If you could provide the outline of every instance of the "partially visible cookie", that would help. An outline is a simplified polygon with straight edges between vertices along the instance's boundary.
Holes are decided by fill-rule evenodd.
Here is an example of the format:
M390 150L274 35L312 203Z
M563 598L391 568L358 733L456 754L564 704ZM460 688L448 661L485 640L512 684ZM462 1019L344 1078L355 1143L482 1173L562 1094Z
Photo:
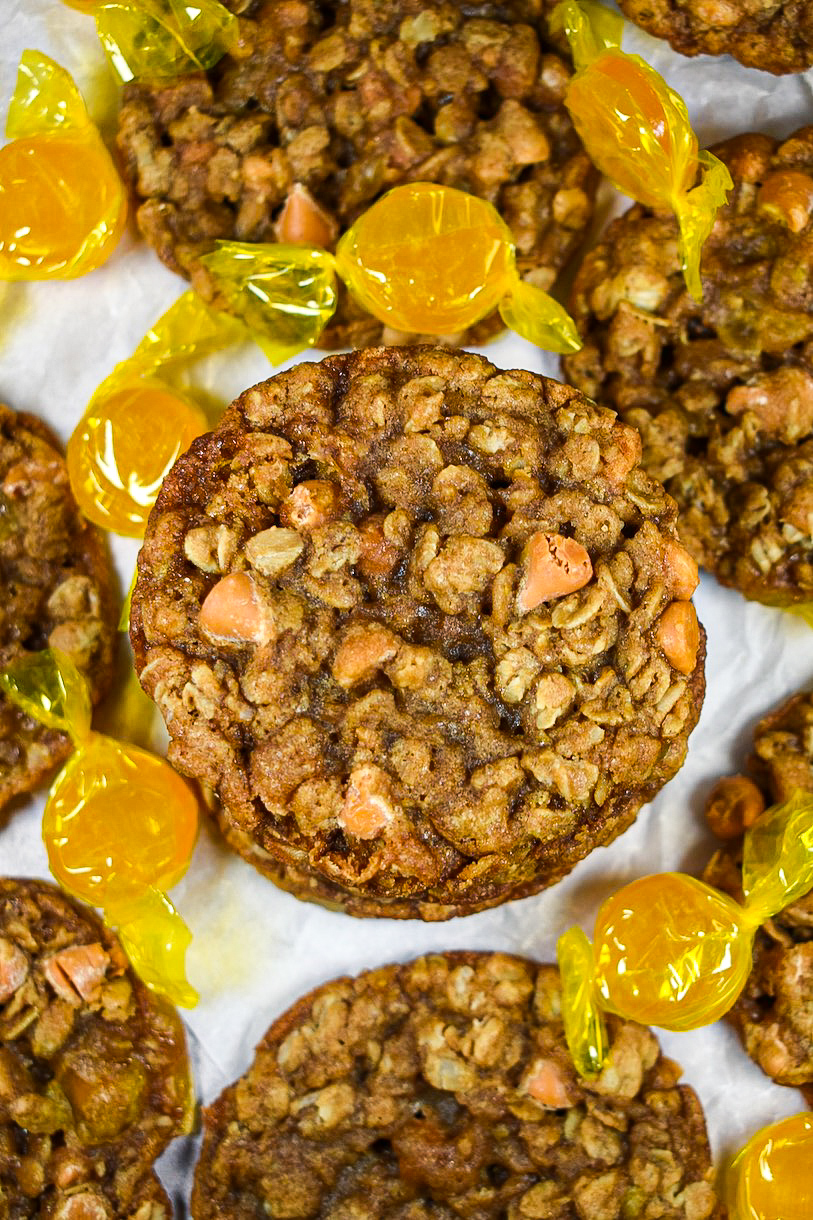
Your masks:
M52 645L68 654L87 679L94 704L102 698L111 681L116 630L112 571L102 533L82 517L71 492L66 465L55 437L39 419L0 406L0 669L32 652ZM0 696L0 807L15 795L33 790L71 750L70 738L39 724Z
M564 360L565 376L586 394L618 410L625 421L641 430L644 466L678 502L680 539L699 563L750 598L779 605L813 601L813 126L781 142L757 133L740 136L714 148L730 169L735 185L705 245L702 257L703 300L696 303L686 291L678 257L676 220L637 205L615 222L579 268L570 308L585 341L582 351Z
M161 84L134 83L125 87L117 142L126 174L137 195L139 228L167 266L188 278L206 299L228 308L199 258L220 238L252 242L297 241L333 248L337 237L386 190L403 182L430 181L461 189L493 202L514 234L521 276L546 290L579 245L591 215L597 177L562 104L572 69L549 42L543 0L476 1L467 5L413 0L376 4L366 0L257 0L239 5L240 46L207 73ZM386 330L341 289L339 309L319 342L327 349L406 340L403 333ZM473 343L503 328L494 313L467 336Z
M22 1220L46 1215L51 1220L166 1220L173 1212L152 1165L173 1138L187 1131L192 1097L183 1027L174 1009L147 990L132 971L118 941L90 909L75 903L54 886L40 881L0 879L0 1199L4 1215Z
M656 1216L671 1220L704 1220L724 1214L712 1188L713 1176L703 1114L694 1091L677 1083L681 1069L661 1056L656 1039L646 1027L610 1017L611 1047L608 1065L593 1082L577 1077L563 1035L558 969L498 953L459 952L429 956L330 982L309 993L270 1026L248 1071L205 1111L204 1139L191 1202L196 1220L263 1215L294 1220L450 1220L459 1216L533 1218Z
M763 3L757 0L672 0L620 0L620 7L626 16L654 36L666 39L676 51L688 56L729 54L747 66L778 74L801 72L813 65L813 5L810 0L784 0L780 3Z
M753 954L753 968L743 992L729 1016L739 1030L748 1053L768 1075L781 1084L800 1087L813 1108L813 890L768 921L757 931ZM713 857L704 874L706 880L742 901L741 872L742 830L753 822L765 806L783 801L799 790L813 794L813 691L796 694L758 723L754 738L754 752L749 761L750 774L722 779L709 795L706 812L712 829L728 841Z
M245 392L213 432L197 440L169 473L147 526L132 603L131 632L141 684L157 702L169 729L171 762L219 792L226 836L251 862L300 896L341 905L354 914L443 920L535 892L559 879L593 848L614 838L681 765L702 703L704 638L690 601L698 571L675 537L675 503L639 468L639 434L568 387L526 371L502 372L481 357L442 348L368 349L296 367Z

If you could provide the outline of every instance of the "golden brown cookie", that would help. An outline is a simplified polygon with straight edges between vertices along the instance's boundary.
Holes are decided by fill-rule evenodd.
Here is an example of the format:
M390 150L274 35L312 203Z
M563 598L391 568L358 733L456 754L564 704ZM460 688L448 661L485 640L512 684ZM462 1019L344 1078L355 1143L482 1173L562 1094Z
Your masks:
M751 599L782 605L813 600L813 159L813 128L807 127L782 142L756 133L737 137L713 150L730 168L735 185L703 249L701 266L703 299L696 303L686 289L678 257L676 220L637 205L613 223L581 267L574 283L571 310L585 342L582 351L564 360L565 376L585 393L617 410L625 421L641 430L644 466L678 502L680 539L698 562Z
M641 468L639 435L568 387L526 371L501 372L479 356L442 349L379 348L298 366L247 391L229 409L216 431L196 441L170 472L149 521L132 604L132 638L142 686L157 702L169 728L171 762L215 788L221 799L221 825L234 846L286 888L359 914L443 919L530 894L557 880L594 847L613 839L680 766L702 703L704 638L691 603L697 568L675 538L675 504Z
M259 1216L342 1220L443 1220L470 1215L480 1218L661 1216L673 1220L711 1220L724 1214L712 1188L713 1173L702 1111L693 1090L676 1084L681 1070L661 1056L655 1036L641 1025L610 1018L611 1050L605 1071L589 1083L576 1075L564 1039L557 968L502 954L462 952L430 956L327 983L306 996L272 1024L246 1074L205 1111L204 1139L191 1206L196 1219Z
M520 275L546 290L579 245L590 218L597 177L562 105L572 68L549 43L543 0L458 4L403 0L385 4L362 0L329 3L312 0L257 0L239 5L240 46L208 72L169 83L127 85L120 115L118 143L127 176L139 200L137 219L141 231L168 267L186 276L206 299L228 308L199 259L221 238L252 242L299 241L332 248L338 236L385 191L404 182L431 181L464 190L493 202L515 235ZM340 308L319 342L328 349L405 340L406 335L386 329L341 290ZM494 313L467 337L474 343L503 328Z
M112 573L103 534L80 514L70 488L66 465L53 434L40 420L0 405L0 669L47 646L57 647L70 656L88 682L93 702L98 703L111 682L116 628ZM72 750L68 736L42 726L0 696L0 807L15 795L33 790Z
M172 1208L152 1166L174 1136L189 1131L191 1088L183 1027L174 1009L147 990L129 966L119 942L90 909L71 900L55 887L40 881L0 879L0 1195L5 1215L21 1220L45 1215L55 1220L167 1220Z

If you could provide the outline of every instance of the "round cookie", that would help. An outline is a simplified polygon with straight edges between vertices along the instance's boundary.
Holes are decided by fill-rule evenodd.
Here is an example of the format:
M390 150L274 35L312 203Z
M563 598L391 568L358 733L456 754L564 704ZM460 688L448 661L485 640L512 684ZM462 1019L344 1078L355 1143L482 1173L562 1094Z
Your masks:
M750 1057L777 1083L799 1087L813 1109L813 890L758 928L753 951L753 968L743 992L729 1015L737 1028ZM757 817L765 806L785 801L797 790L813 793L813 692L797 693L756 725L753 754L749 760L750 775L724 778L711 792L707 804L707 816L713 830L728 842L711 860L704 875L707 881L742 901L741 874L742 830Z
M102 533L82 517L71 492L66 465L52 433L39 419L0 406L0 670L29 653L52 645L68 654L87 679L94 704L100 700L111 682L116 627L111 568ZM0 696L0 805L35 788L73 749L68 736L44 727Z
M169 268L187 277L206 299L227 308L199 259L219 238L262 243L289 239L332 248L338 236L386 190L403 182L432 181L461 189L492 201L514 233L520 275L545 290L578 247L590 218L597 177L562 105L572 68L548 42L543 0L458 4L404 0L378 5L365 0L328 3L312 0L258 0L239 6L240 48L207 73L164 84L126 86L119 121L118 144L125 172L140 201L136 218L143 234ZM341 289L339 309L321 338L321 347L336 348L405 340L403 333L386 330ZM468 333L472 343L503 328L494 313Z
M811 270L813 259L813 128L804 128L782 143L755 133L732 139L714 150L730 168L735 185L704 248L702 259L703 301L695 302L687 292L678 261L676 223L672 216L635 206L613 223L578 271L570 307L585 342L582 350L564 361L565 376L586 394L617 409L625 421L642 431L644 466L678 502L680 538L696 560L726 584L757 600L780 605L813 600L813 296Z
M620 8L629 19L653 35L667 40L676 51L688 56L700 54L729 54L747 66L778 74L801 72L813 65L813 6L809 0L788 0L778 5L761 3L757 0L729 0L711 6L703 0L620 0Z
M274 1022L258 1047L252 1067L205 1111L204 1139L191 1201L195 1218L260 1216L341 1220L448 1220L454 1217L596 1217L652 1214L676 1220L704 1220L723 1214L712 1189L713 1173L702 1111L693 1090L676 1084L681 1070L660 1055L656 1039L647 1028L611 1017L611 1057L602 1074L589 1083L576 1076L563 1035L558 969L499 953L461 952L429 956L330 982L310 993Z
M0 879L0 1195L7 1215L19 1220L46 1215L56 1220L164 1220L174 1213L152 1166L172 1138L189 1130L192 1098L184 1032L175 1010L147 990L129 966L119 942L90 909L78 905L54 886L39 881Z
M568 387L526 371L501 372L480 356L429 348L378 348L297 366L243 393L213 432L197 440L169 473L148 524L132 603L131 634L141 682L167 720L173 765L211 785L221 795L221 825L233 846L285 888L358 914L443 919L535 892L557 880L592 849L613 839L680 766L702 702L704 637L690 602L697 568L675 538L675 504L639 466L639 435Z

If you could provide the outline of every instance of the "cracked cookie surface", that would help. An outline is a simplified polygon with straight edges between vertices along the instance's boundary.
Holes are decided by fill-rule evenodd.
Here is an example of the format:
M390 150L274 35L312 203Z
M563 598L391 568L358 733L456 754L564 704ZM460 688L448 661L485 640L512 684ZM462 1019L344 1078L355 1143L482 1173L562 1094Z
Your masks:
M0 1212L17 1220L46 1215L54 1220L166 1220L173 1209L151 1166L173 1137L189 1130L191 1090L183 1029L175 1010L148 991L131 970L119 942L90 909L81 907L53 886L39 881L0 879Z
M627 17L652 35L668 40L675 50L687 56L729 54L747 66L778 74L801 72L813 65L813 4L808 0L787 0L783 3L766 3L762 0L621 0L620 7Z
M136 219L143 234L169 268L189 278L205 299L228 308L199 259L219 238L253 242L300 241L332 248L338 236L385 191L404 182L431 181L464 190L493 202L514 234L520 275L545 290L579 245L590 218L597 177L562 105L572 69L547 40L543 0L456 4L403 0L384 5L366 0L329 3L300 0L257 0L240 6L240 46L208 73L163 85L128 84L120 114L118 143L126 173L140 201ZM327 348L405 341L404 333L386 330L340 287L340 307L319 342ZM473 343L503 328L494 313L467 335Z
M169 474L149 522L132 603L131 632L141 684L160 707L170 733L169 759L181 770L210 784L221 796L221 825L234 847L297 895L342 905L354 914L443 919L532 893L557 880L594 847L612 840L679 767L702 703L704 638L690 601L698 570L674 536L675 504L639 466L639 434L570 388L526 371L502 372L480 357L436 348L379 348L298 366L247 391L229 409L216 431L196 441Z
M580 268L574 286L570 307L585 342L582 351L564 361L565 376L585 393L614 408L643 434L643 464L678 501L680 539L700 564L749 597L776 605L813 600L813 279L813 128L803 128L782 143L757 133L740 136L713 149L730 168L735 185L705 245L701 265L703 300L695 303L686 290L678 258L676 221L637 205L613 224Z
M204 1141L191 1206L197 1220L215 1217L362 1220L450 1220L454 1217L566 1220L610 1220L621 1215L656 1215L669 1220L706 1220L723 1214L712 1189L713 1174L702 1111L693 1090L676 1084L681 1070L661 1056L654 1035L643 1026L610 1018L612 1048L604 1071L591 1083L576 1076L563 1035L558 969L507 955L463 952L429 956L328 983L303 998L269 1028L247 1073L205 1111Z
M752 1059L778 1083L799 1087L813 1108L813 890L784 909L758 929L753 948L753 967L743 992L729 1015ZM813 692L799 692L759 722L754 732L754 751L747 766L750 774L724 778L709 794L706 813L712 830L728 841L707 866L704 878L743 902L741 868L742 831L755 820L766 806L782 802L799 790L813 794Z
M89 683L92 700L97 704L111 683L116 627L110 564L102 533L82 517L71 492L66 465L51 431L34 416L16 413L0 404L0 668L48 646L59 648L70 656ZM64 734L46 728L0 696L0 805L36 787L71 751L70 739Z

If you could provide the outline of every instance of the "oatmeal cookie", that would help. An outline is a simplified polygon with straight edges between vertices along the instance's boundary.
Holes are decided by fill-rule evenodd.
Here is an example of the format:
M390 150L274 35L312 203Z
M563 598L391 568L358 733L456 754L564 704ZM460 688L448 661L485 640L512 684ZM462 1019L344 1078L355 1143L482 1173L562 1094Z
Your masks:
M189 1129L191 1089L183 1028L174 1010L147 990L128 965L120 943L89 908L80 906L55 887L40 881L0 879L0 1203L3 1215L18 1220L42 1216L60 1220L166 1220L173 1208L151 1166L173 1137Z
M558 969L499 953L460 952L434 955L327 983L303 998L271 1026L246 1074L205 1111L204 1140L191 1201L195 1220L224 1216L352 1220L449 1220L459 1216L533 1218L656 1216L671 1220L706 1220L723 1215L712 1188L713 1173L701 1105L690 1087L676 1085L681 1069L661 1056L654 1034L640 1025L610 1017L611 1055L602 1074L589 1083L576 1075L563 1035Z
M757 932L753 953L753 968L745 988L729 1016L737 1028L750 1057L778 1083L799 1087L813 1109L813 890L765 923ZM715 854L705 872L705 880L742 901L741 874L742 831L758 817L766 805L782 802L798 790L813 793L813 691L796 694L758 723L755 731L754 752L748 763L750 774L724 778L712 789L707 802L707 817L712 828L727 844Z
M698 569L675 538L675 504L641 468L639 434L568 387L526 371L502 372L479 356L431 348L378 348L297 366L243 393L214 432L197 440L169 473L148 524L132 606L132 638L142 686L158 703L169 729L171 762L219 791L226 837L255 864L298 895L341 904L354 914L443 919L535 892L558 879L594 847L615 837L681 764L702 703L704 638L690 601Z
M404 0L383 4L365 0L252 0L239 6L240 46L208 73L160 84L130 84L125 88L117 140L125 172L140 202L136 218L143 234L169 268L187 277L206 299L228 308L199 259L219 239L261 242L290 239L333 248L337 237L387 189L405 182L428 180L467 191L493 202L513 232L521 276L545 290L580 243L591 214L596 176L562 104L572 69L547 41L544 0L510 0L459 4ZM319 343L329 348L404 341L408 336L385 329L341 289L339 309ZM473 343L503 328L494 313L467 335Z
M699 563L750 598L779 605L813 600L813 173L813 126L781 142L754 133L735 138L713 149L730 168L735 185L703 250L702 264L703 302L697 303L688 295L677 258L677 224L672 216L636 205L611 225L601 243L588 255L575 280L571 308L585 342L583 350L563 362L567 377L586 394L613 407L643 436L643 465L678 500L680 539Z
M82 517L71 493L66 466L54 436L40 420L0 405L0 668L46 646L57 647L69 655L87 679L94 704L100 700L111 682L116 627L112 585L113 579L103 535ZM0 804L35 788L72 749L68 736L44 727L0 696Z
M813 5L810 0L787 0L778 4L755 0L663 0L620 0L620 8L629 19L653 35L667 40L676 51L688 56L729 54L745 65L779 75L804 71L813 64Z

